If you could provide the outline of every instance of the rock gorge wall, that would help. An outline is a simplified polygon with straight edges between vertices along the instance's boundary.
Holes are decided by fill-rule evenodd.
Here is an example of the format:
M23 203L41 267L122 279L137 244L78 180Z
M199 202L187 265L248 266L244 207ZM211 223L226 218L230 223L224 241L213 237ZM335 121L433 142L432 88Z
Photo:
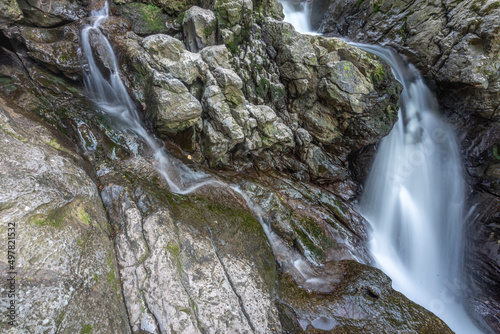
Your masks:
M114 46L121 61L121 74L148 128L159 136L179 164L238 185L262 208L264 220L278 236L286 252L278 253L241 197L227 189L202 189L189 196L173 195L155 169L153 153L134 136L113 126L112 121L85 99L81 78L86 68L81 56L80 29L89 22L88 12L104 3L57 1L47 2L2 0L0 19L1 36L0 92L4 117L1 174L1 215L3 223L15 219L23 233L19 241L34 246L20 249L21 286L19 325L15 330L1 320L1 330L30 333L40 331L113 333L142 332L298 333L307 326L308 333L330 326L334 333L373 333L382 328L389 331L450 332L444 323L391 288L387 276L372 267L364 246L367 226L351 205L357 186L350 169L352 153L374 143L388 133L395 122L399 89L386 65L366 53L337 39L297 34L290 25L283 22L281 5L274 0L252 1L239 0L130 2L118 1L110 5L113 14L101 27ZM97 35L91 36L92 49L99 57L101 70L109 75L112 66ZM297 266L287 255L291 251L309 265ZM29 204L13 190L19 188L34 197ZM16 150L29 157L40 157L38 164L13 154ZM9 301L2 289L1 305ZM51 303L57 289L58 303Z
M438 2L420 1L316 1L314 6L328 8L321 22L321 28L326 34L345 36L355 41L380 44L393 47L417 67L429 81L436 92L441 108L458 133L468 174L470 212L469 214L467 270L471 274L467 296L469 306L476 315L480 314L496 332L500 332L499 322L500 306L500 287L497 282L500 272L500 239L497 216L500 205L498 188L498 114L500 110L500 5L498 1L447 1Z

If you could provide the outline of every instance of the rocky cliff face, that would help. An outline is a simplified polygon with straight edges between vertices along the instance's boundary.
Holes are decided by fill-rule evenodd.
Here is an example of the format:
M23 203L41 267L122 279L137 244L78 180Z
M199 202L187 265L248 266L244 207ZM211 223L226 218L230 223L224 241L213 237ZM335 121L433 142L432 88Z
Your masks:
M345 36L359 42L377 43L390 46L406 56L408 60L417 66L434 88L442 108L459 135L468 173L467 179L470 186L469 199L472 210L470 214L468 235L470 248L466 269L472 273L469 301L470 308L478 312L496 332L500 332L498 321L500 294L498 280L492 279L500 274L499 241L497 214L500 205L497 188L498 182L498 116L500 100L500 9L497 1L443 1L439 2L417 1L354 1L317 1L316 6L330 5L322 21L322 29L327 34Z
M153 4L118 1L110 5L113 14L101 26L120 57L121 76L150 131L163 141L180 173L200 173L239 186L247 195L249 202L231 188L203 188L187 196L173 195L155 167L153 152L133 134L123 131L86 99L80 78L87 69L82 56L79 30L90 21L85 15L103 4L60 1L30 3L1 0L2 60L0 67L0 96L16 110L5 107L5 144L2 149L6 165L1 167L4 197L0 213L5 220L19 219L24 241L34 246L21 250L22 279L38 293L24 294L18 305L42 303L44 307L21 310L17 330L0 323L6 330L114 333L143 332L299 333L325 329L340 333L373 333L382 328L389 331L450 332L444 323L391 288L387 276L372 267L364 246L368 227L350 203L357 189L348 166L351 153L375 142L388 133L395 122L399 89L388 67L374 57L335 38L301 35L282 20L281 4L273 0L158 1ZM89 36L102 73L112 73L110 59L98 35ZM16 128L9 119L18 119L27 111L40 123L23 119ZM45 291L49 280L63 300L52 304L55 292ZM29 192L29 202L11 189ZM41 233L51 247L37 244ZM259 215L248 203L259 205ZM4 290L0 301L8 303ZM36 157L36 166L26 156Z

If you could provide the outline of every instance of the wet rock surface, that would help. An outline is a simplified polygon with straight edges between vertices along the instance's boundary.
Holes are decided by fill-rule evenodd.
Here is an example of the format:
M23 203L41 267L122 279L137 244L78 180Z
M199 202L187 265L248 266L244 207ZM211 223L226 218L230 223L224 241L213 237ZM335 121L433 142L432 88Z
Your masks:
M351 202L357 191L349 165L357 163L356 181L369 164L356 153L387 135L395 121L400 86L394 81L390 69L378 59L335 38L298 35L289 24L282 22L282 7L277 1L218 0L193 2L164 0L155 3L113 2L112 15L101 27L119 56L121 76L148 127L165 146L178 170L174 180L190 183L184 177L191 174L211 176L246 191L248 202L236 190L223 187L204 187L189 195L173 195L156 169L157 163L147 146L88 102L79 79L86 66L80 62L79 30L84 24L81 3L56 3L68 9L64 15L53 12L42 18L44 8L29 8L19 1L20 14L15 4L4 0L0 27L12 44L2 51L0 67L0 95L17 109L15 113L4 107L8 119L19 119L17 107L41 116L50 128L64 133L55 137L34 122L28 124L42 135L22 140L16 129L2 127L5 138L45 155L45 169L70 168L56 178L26 177L30 161L12 154L10 145L3 148L15 168L25 168L15 179L5 177L4 194L16 182L32 190L34 201L15 198L0 205L0 216L8 218L12 210L18 212L24 229L59 247L47 251L32 240L31 263L22 262L26 275L35 279L20 288L27 301L46 300L47 306L22 310L22 330L29 334L39 328L65 332L140 333L270 333L329 332L338 333L372 333L384 330L442 334L450 331L439 319L391 289L387 276L368 265L372 262L365 247L368 227ZM488 243L478 242L472 251L487 255L473 267L479 275L472 283L485 290L498 275L494 266L485 275L483 263L495 258L496 236L489 233L496 225L476 231L478 241L488 236ZM470 296L471 304L491 324L496 320L491 310L498 305L487 293ZM478 168L475 180L496 195L495 165L489 169ZM91 47L100 60L100 68L109 75L112 69L101 40L95 37ZM493 147L469 151L476 166L496 155ZM484 80L468 76L469 88L484 91ZM48 201L37 209L22 211L40 199ZM50 257L39 259L37 251L42 250ZM484 211L493 212L495 201ZM95 2L85 10L100 8ZM72 52L69 58L61 50Z

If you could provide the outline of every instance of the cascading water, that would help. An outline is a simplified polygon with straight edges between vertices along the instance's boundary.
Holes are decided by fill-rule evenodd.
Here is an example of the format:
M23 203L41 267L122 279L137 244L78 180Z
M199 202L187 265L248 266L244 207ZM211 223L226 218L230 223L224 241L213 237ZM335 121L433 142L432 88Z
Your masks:
M457 333L471 334L480 332L469 319L461 305L460 296L463 291L462 276L463 263L464 187L462 161L454 133L440 118L436 99L416 70L406 63L394 52L383 47L352 44L379 56L390 64L396 79L404 85L400 101L399 120L389 135L381 141L361 199L360 207L361 212L374 228L370 247L379 267L393 279L394 287L416 302L437 314Z
M85 86L93 102L108 115L115 119L123 130L134 133L144 140L152 151L158 164L158 169L165 179L172 192L180 194L188 194L205 185L226 185L219 181L211 179L204 173L191 171L185 166L169 158L163 147L159 146L155 138L146 131L136 111L136 107L129 95L120 77L117 59L109 42L99 29L100 24L109 16L109 9L107 1L103 8L97 11L92 11L91 16L95 18L92 25L88 26L82 30L82 46L87 64L84 79ZM100 69L92 49L91 38L105 49L109 74L109 79L104 75Z
M351 44L379 56L389 63L397 80L402 83L404 89L400 101L401 109L399 113L400 118L389 135L381 142L360 203L361 212L373 227L372 239L369 246L378 266L393 279L394 287L416 302L430 310L443 319L457 333L472 334L480 332L468 317L461 303L460 297L465 290L462 282L464 241L463 231L464 219L464 184L461 158L454 132L440 118L436 99L414 67L405 63L396 53L382 47L352 43ZM290 1L282 0L286 21L292 24L298 32L311 33L310 22L310 3L303 1L299 10Z
M318 34L311 28L311 18L310 20L312 3L309 1L304 1L300 2L287 0L280 0L283 7L285 17L284 18L285 21L292 24L297 31L304 34Z
M393 278L396 286L412 298L446 319L454 313L463 323L449 321L450 325L458 331L465 333L478 332L468 320L458 302L450 302L450 293L454 293L462 264L461 248L462 244L463 185L460 158L453 134L437 115L435 100L418 75L397 64L397 58L379 48L364 46L369 52L378 53L390 63L397 77L405 87L402 98L405 109L401 119L388 137L382 143L363 198L362 210L375 227L372 249L382 269ZM214 179L205 173L194 171L171 157L144 128L133 102L120 78L118 63L110 44L98 27L108 16L109 12L107 2L102 10L92 12L93 24L82 30L82 45L86 60L85 84L91 98L98 108L114 119L122 130L136 135L143 140L154 154L160 172L173 193L188 194L204 186L220 186L230 188L244 198L254 215L261 223L273 249L276 258L284 270L290 273L294 279L304 287L319 290L330 285L328 275L310 265L303 256L291 248L276 235L265 221L260 207L256 204L237 185L229 185ZM104 76L100 70L91 45L91 37L105 49L109 74ZM310 22L305 16L306 12L300 12L299 22ZM441 312L432 305L444 307L446 312Z

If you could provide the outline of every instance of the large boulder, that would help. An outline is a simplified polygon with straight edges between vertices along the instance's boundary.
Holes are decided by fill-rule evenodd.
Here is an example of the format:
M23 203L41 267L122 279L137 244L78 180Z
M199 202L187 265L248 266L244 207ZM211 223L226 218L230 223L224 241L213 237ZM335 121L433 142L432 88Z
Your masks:
M82 73L79 27L77 23L71 23L60 27L52 28L41 28L26 26L13 26L4 30L4 34L8 37L17 41L25 45L28 55L33 59L41 63L53 71L57 73L61 72L68 77L75 79L80 77Z
M128 166L140 175L131 183L114 173L109 173L100 180L104 184L103 197L106 206L111 215L116 235L115 239L123 284L123 290L133 332L162 333L171 331L191 333L218 332L224 333L281 332L281 325L274 295L275 269L271 250L259 222L240 206L231 193L223 189L216 189L201 196L187 196L173 195L164 190L164 184L155 184L150 176L154 171L151 166L135 162Z
M190 52L185 49L182 42L168 35L160 34L147 36L141 43L145 50L150 54L152 58L160 67L164 71L170 72L176 78L189 85L198 79L203 81L206 74L207 68L206 64L203 61L200 54Z
M18 2L19 6L23 13L24 18L23 21L29 25L34 25L34 26L47 28L52 27L57 27L67 23L83 19L87 16L87 13L83 6L82 2L78 1L64 0L41 1L37 0L19 0Z
M186 11L183 21L183 29L188 50L192 52L198 52L206 46L208 46L216 44L217 23L215 15L212 11L195 6Z
M154 123L157 131L161 134L172 135L193 126L200 120L202 109L200 102L195 98L191 94L182 82L163 73L159 73L155 71L152 81L152 87L149 88L149 96L147 101L149 117Z

